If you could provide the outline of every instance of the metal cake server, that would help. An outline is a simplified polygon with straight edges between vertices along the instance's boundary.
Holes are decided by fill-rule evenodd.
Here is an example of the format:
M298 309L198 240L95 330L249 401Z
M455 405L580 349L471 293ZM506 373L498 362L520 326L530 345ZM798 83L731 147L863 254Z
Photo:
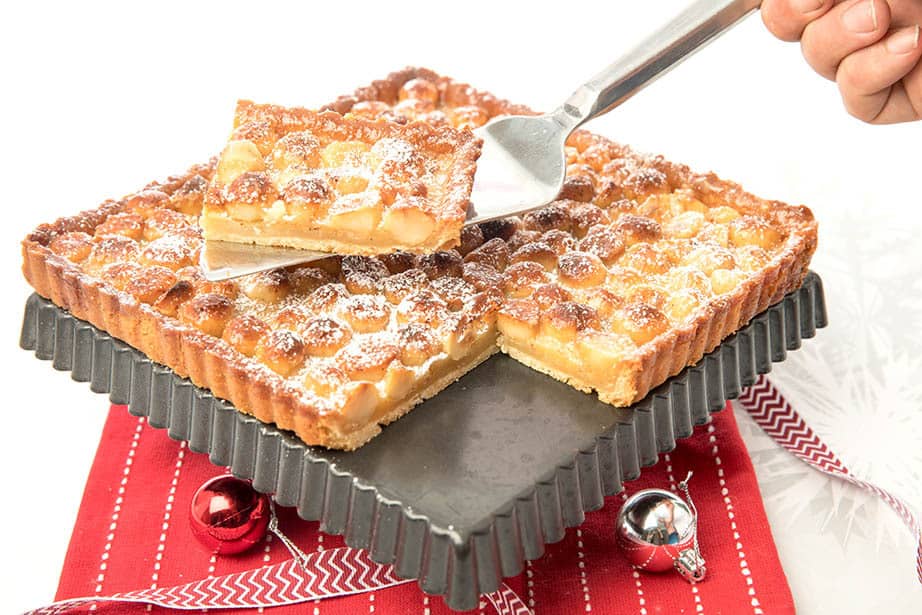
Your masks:
M547 114L535 116L506 116L495 119L473 132L483 139L482 153L478 161L466 224L473 224L527 212L541 207L555 199L563 185L566 168L564 144L568 136L582 124L611 110L738 22L761 5L759 0L697 0L681 13L580 87L557 109ZM322 259L331 254L303 250L207 241L201 255L201 264L208 280L222 280L260 271Z

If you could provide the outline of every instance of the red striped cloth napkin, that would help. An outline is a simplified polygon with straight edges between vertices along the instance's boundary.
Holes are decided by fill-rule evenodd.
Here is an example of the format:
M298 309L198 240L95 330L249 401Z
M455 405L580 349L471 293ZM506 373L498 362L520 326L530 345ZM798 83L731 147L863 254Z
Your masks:
M548 546L546 554L507 584L538 614L590 612L622 614L689 613L775 614L794 613L793 600L777 555L751 463L731 409L715 414L711 425L700 427L654 467L644 469L641 479L628 483L624 493L608 498L604 509L589 514L582 527L569 529L563 541ZM207 479L225 471L167 436L165 431L149 428L144 420L130 416L123 406L112 406L89 477L61 577L56 599L170 586L287 560L290 556L278 539L269 536L262 547L240 556L213 556L193 537L188 521L188 508L193 492ZM706 581L692 586L675 573L655 574L634 572L618 549L613 528L622 501L640 489L651 487L673 489L689 470L695 472L689 487L699 511L699 538L709 573ZM297 614L338 615L361 613L434 615L451 612L438 597L426 596L412 583L381 590L293 606L265 609L273 615ZM341 537L320 534L317 523L300 520L292 509L279 508L280 528L307 552L344 546ZM136 605L99 603L96 613L167 613L166 609ZM483 599L479 612L492 613L492 607Z

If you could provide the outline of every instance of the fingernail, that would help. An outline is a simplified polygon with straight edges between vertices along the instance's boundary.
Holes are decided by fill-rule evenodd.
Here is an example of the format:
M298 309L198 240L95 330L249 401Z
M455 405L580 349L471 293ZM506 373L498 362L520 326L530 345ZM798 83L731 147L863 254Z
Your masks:
M865 0L855 4L851 7L843 14L842 19L843 23L847 29L855 33L866 33L876 31L878 27L878 22L875 4L874 0Z
M806 14L819 10L824 4L823 0L791 0L792 7L801 13Z
M894 33L886 40L885 45L889 52L895 54L904 54L912 52L919 47L920 41L920 26L916 25L915 27L905 28Z

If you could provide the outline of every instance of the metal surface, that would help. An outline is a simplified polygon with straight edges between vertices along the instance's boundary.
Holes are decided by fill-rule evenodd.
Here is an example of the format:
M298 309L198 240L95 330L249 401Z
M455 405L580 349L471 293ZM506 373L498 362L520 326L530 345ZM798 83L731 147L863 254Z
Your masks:
M481 222L526 212L545 205L556 198L563 184L566 170L564 143L573 130L590 120L608 112L728 29L759 6L760 2L752 0L699 0L581 86L556 111L540 116L509 116L497 118L475 132L484 139L483 151L479 160L468 216L468 223Z
M562 188L566 170L564 143L572 131L586 122L611 110L738 22L761 4L756 0L699 0L580 87L556 111L540 116L508 116L496 118L473 132L483 139L483 149L478 162L467 217L467 225L529 212L554 200ZM207 278L216 281L274 268L308 262L329 256L323 253L291 249L280 253L271 253L258 246L241 244L233 253L226 253L221 246L207 247L208 257L202 256L201 263Z
M256 489L272 494L280 505L295 506L303 519L319 520L323 532L344 535L347 545L367 549L376 562L393 563L399 576L418 579L423 591L444 596L453 609L475 608L480 593L495 592L502 578L521 573L525 560L541 557L545 544L563 539L565 528L582 524L585 512L601 508L604 496L615 493L684 437L748 385L827 322L820 278L811 272L802 287L759 316L699 362L654 390L647 398L629 409L616 409L501 355L495 356L389 427L371 442L353 453L309 447L290 434L243 414L130 347L34 294L27 302L20 344L60 370L71 371L75 380L89 382L93 391L109 394L113 403L127 404L132 414L149 417L150 425L167 429L171 438L188 441L190 449L209 454L213 463L230 466L236 475L253 479ZM546 434L556 434L551 446Z
M759 0L698 0L677 16L641 42L578 89L554 114L571 131L588 121L611 110L625 101L736 24L761 5Z
M212 281L221 281L280 267L284 267L329 257L327 253L289 248L210 240L205 240L199 260L205 279Z

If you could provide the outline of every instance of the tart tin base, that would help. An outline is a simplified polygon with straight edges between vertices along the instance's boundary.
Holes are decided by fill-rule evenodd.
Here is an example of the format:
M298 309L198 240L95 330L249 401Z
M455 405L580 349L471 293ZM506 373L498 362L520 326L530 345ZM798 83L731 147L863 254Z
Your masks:
M618 409L498 354L390 426L358 451L345 452L307 446L291 434L244 414L136 350L35 294L27 300L20 345L100 393L108 393L113 404L126 404L133 415L148 417L151 426L167 429L171 438L188 441L190 450L207 453L214 464L230 466L235 475L252 479L255 489L272 494L279 504L296 507L301 518L319 521L322 532L344 535L347 545L368 550L374 561L393 564L400 577L417 579L423 591L443 596L453 610L476 608L480 594L496 591L502 579L521 573L525 561L541 557L545 544L562 540L566 528L580 525L586 512L601 508L604 497L620 492L624 481L631 480L701 424L765 372L827 323L821 279L811 271L801 287L758 316L694 366L685 369L631 408Z

